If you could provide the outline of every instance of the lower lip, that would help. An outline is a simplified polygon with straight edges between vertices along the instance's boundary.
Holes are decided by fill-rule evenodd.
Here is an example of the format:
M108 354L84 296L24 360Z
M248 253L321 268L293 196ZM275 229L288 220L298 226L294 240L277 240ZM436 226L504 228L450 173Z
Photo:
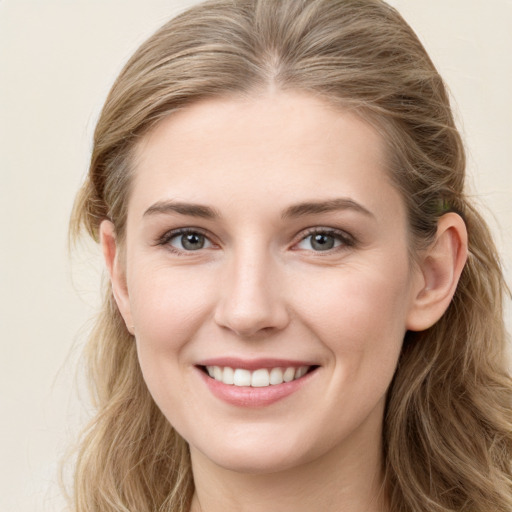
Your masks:
M300 378L290 382L262 387L250 387L230 385L225 384L210 377L198 368L201 377L214 396L227 403L239 407L265 407L281 400L291 395L296 392L306 384L316 372L316 369Z

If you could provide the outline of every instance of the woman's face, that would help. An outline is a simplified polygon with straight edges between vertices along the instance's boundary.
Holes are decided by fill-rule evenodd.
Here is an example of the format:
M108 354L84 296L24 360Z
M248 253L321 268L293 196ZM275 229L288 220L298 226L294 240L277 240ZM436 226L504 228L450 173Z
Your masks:
M407 221L403 201L386 174L383 142L375 130L355 115L335 109L313 96L296 93L276 93L250 99L219 99L203 101L166 118L139 145L135 161L135 177L129 203L125 251L113 269L116 298L129 328L133 325L141 368L150 393L168 420L190 444L193 462L252 472L279 471L333 455L360 457L379 452L385 395L392 378L422 278L409 262ZM109 245L109 234L104 228L104 244Z

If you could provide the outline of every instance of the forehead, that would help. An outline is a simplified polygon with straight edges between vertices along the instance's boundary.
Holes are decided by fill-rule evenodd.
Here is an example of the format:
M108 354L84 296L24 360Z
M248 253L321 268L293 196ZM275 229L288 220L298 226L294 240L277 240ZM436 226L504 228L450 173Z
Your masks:
M385 144L380 134L368 123L354 113L341 110L323 100L308 94L292 92L281 92L250 98L231 97L204 100L170 115L156 126L139 144L136 151L133 197L140 208L156 200L175 199L207 203L218 201L225 203L242 196L247 201L253 196L283 197L291 203L303 200L328 197L334 193L365 201L370 208L386 197L372 192L385 189L396 194L386 171Z

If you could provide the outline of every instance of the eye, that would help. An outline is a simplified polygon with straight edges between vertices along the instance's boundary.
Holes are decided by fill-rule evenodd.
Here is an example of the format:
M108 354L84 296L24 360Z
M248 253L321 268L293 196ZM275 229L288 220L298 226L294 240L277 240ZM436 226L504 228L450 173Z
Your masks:
M160 244L169 246L178 251L187 252L199 250L212 247L212 243L205 235L198 231L190 230L182 230L178 231L175 231L168 233L160 240Z
M328 251L343 246L353 246L353 241L347 234L336 231L328 230L317 230L312 232L303 238L296 246L298 249L305 250L312 250L317 252Z

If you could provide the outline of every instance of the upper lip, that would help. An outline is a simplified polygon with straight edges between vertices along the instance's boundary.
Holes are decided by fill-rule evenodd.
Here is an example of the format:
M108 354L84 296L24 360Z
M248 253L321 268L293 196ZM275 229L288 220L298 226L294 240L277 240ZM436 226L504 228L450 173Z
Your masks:
M316 364L310 361L303 361L287 359L271 358L243 359L235 357L219 357L215 358L209 358L198 362L196 366L214 366L244 369L252 371L265 368L267 369L280 367L285 368L291 367L316 366Z

